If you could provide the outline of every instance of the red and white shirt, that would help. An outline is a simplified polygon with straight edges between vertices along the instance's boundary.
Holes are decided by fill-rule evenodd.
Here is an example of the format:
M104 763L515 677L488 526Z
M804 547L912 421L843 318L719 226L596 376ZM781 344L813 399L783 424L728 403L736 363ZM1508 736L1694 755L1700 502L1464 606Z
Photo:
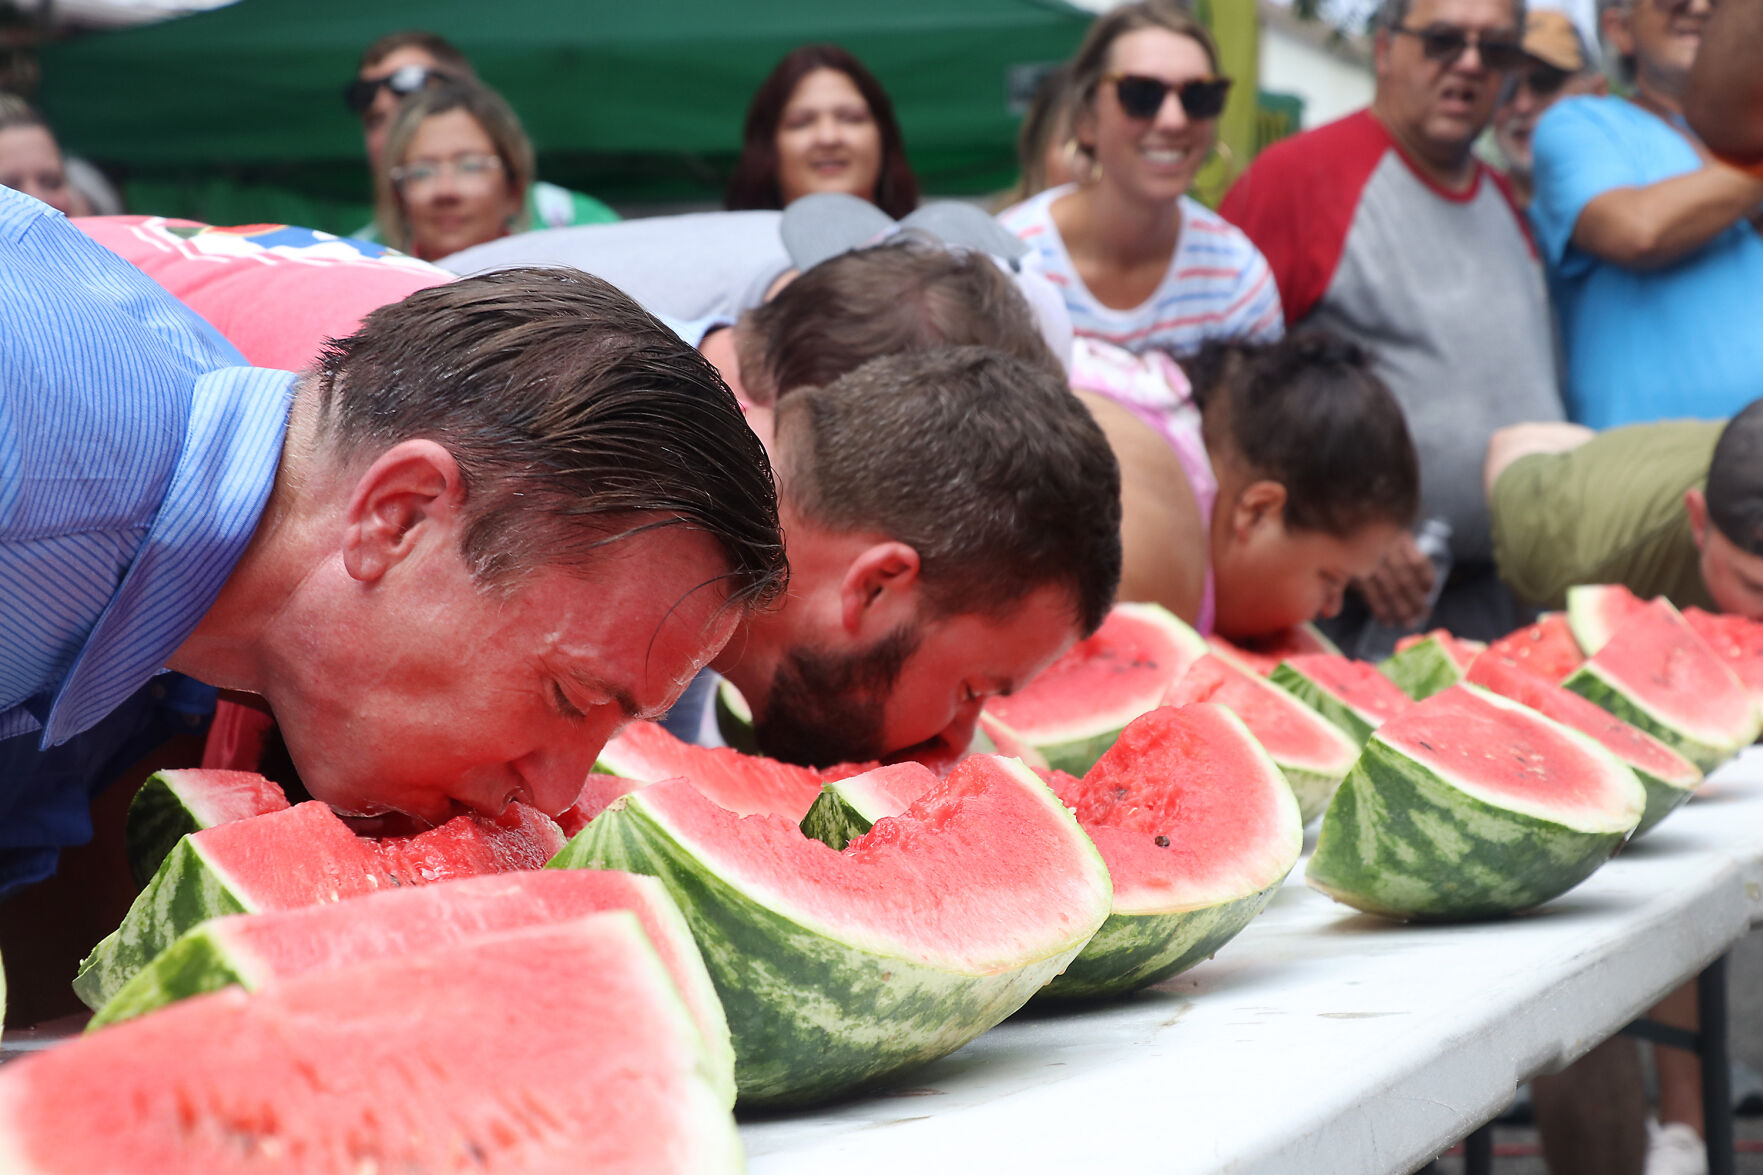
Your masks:
M1050 212L1052 204L1075 188L1067 185L1043 192L1000 213L999 221L1031 247L1023 262L1041 273L1061 292L1076 336L1095 338L1136 353L1155 348L1179 357L1190 355L1211 339L1276 340L1284 330L1279 295L1264 257L1241 231L1190 197L1181 197L1182 229L1168 269L1153 295L1137 307L1121 310L1104 305L1083 285Z

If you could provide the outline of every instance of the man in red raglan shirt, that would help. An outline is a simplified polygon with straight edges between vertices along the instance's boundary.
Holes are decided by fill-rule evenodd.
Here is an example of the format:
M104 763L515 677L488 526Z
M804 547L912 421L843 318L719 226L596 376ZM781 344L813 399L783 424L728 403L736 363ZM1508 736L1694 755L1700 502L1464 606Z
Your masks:
M1423 513L1451 525L1452 573L1429 622L1483 639L1505 634L1520 621L1518 608L1493 571L1488 520L1480 483L1480 460L1492 431L1507 424L1561 419L1552 333L1543 280L1521 219L1501 179L1472 155L1472 145L1491 119L1505 72L1529 64L1521 45L1524 14L1516 0L1386 0L1375 41L1377 87L1371 108L1269 147L1234 185L1220 209L1266 256L1278 283L1288 327L1314 323L1348 336L1373 351L1380 373L1404 406L1421 459ZM1422 621L1434 567L1409 539L1394 543L1380 571L1359 585L1372 616L1397 625ZM1358 633L1341 632L1352 648Z

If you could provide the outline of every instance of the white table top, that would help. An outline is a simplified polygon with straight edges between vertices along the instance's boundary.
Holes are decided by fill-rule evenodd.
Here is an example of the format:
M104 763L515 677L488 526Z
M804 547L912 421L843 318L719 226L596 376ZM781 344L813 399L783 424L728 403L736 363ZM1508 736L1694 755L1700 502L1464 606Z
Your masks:
M1568 894L1527 915L1496 923L1448 927L1399 925L1339 906L1302 884L1302 861L1265 913L1208 963L1124 1001L1067 1012L1023 1012L956 1053L906 1075L895 1090L809 1113L746 1120L741 1131L753 1175L801 1172L1229 1172L1233 1175L1361 1175L1412 1170L1503 1109L1521 1082L1574 1060L1721 954L1763 916L1763 749L1755 749L1714 775L1695 799Z

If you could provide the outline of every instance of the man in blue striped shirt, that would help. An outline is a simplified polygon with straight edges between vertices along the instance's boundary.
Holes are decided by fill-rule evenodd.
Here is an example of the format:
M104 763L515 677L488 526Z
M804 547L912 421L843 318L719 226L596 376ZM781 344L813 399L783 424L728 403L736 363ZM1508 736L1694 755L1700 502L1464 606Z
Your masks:
M770 468L730 394L706 363L610 285L569 271L510 271L437 287L378 311L304 376L248 368L230 344L156 285L35 200L0 188L0 894L50 873L58 847L89 838L88 798L165 732L165 713L203 704L161 669L267 698L311 794L356 815L400 811L435 822L462 808L496 811L515 798L555 813L570 804L606 737L627 718L661 714L750 609L777 596L786 575Z

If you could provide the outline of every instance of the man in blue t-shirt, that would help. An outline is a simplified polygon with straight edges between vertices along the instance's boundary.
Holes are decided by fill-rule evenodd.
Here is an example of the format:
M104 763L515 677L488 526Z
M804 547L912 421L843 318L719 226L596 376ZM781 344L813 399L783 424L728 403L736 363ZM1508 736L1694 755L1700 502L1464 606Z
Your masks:
M1541 120L1534 140L1535 194L1530 215L1562 328L1567 370L1566 398L1571 419L1598 428L1668 418L1729 416L1763 393L1763 243L1758 231L1763 181L1714 160L1683 119L1682 105L1710 6L1707 0L1633 0L1604 9L1604 32L1635 84L1632 98L1575 98L1560 102Z

